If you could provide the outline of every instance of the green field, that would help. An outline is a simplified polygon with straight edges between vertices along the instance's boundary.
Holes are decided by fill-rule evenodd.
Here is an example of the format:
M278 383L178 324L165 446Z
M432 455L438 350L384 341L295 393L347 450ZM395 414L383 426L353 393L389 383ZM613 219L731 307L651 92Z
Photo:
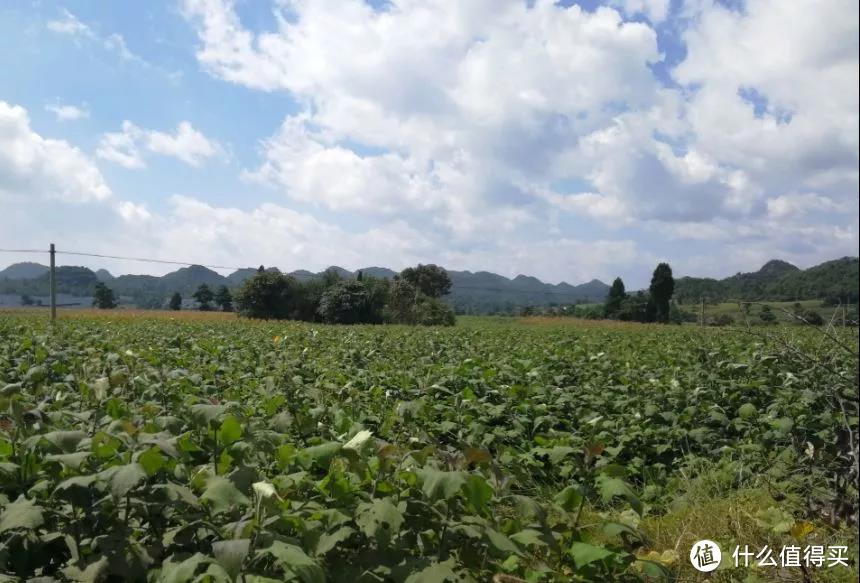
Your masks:
M288 322L250 322L223 315L185 319L149 314L77 314L49 329L42 313L0 312L0 570L11 580L287 581L500 581L698 580L687 559L692 542L706 537L722 545L723 563L710 581L855 581L858 575L856 513L858 383L856 330L777 326L754 330L585 322L568 319L464 319L454 329L377 326L338 327ZM730 549L737 545L848 545L852 567L811 568L810 580L799 568L733 568Z

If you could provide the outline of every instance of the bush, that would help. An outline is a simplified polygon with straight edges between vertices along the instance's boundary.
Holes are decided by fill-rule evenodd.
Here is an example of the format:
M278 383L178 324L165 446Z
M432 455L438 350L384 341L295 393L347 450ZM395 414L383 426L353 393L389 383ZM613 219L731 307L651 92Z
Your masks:
M295 279L277 272L259 272L252 277L246 280L234 296L235 304L240 315L245 317L261 319L285 319L289 318L294 301L297 295Z
M816 310L807 309L800 313L800 318L803 319L799 322L802 324L816 326L820 326L824 324L823 318Z
M363 281L345 280L330 286L321 296L318 312L324 322L334 324L382 323L382 304L374 301L370 291Z
M713 318L709 321L709 325L719 327L735 325L735 319L731 315L727 314L720 314Z
M415 323L426 326L436 325L441 326L451 326L455 325L456 319L453 309L436 298L426 298L417 303L415 307Z

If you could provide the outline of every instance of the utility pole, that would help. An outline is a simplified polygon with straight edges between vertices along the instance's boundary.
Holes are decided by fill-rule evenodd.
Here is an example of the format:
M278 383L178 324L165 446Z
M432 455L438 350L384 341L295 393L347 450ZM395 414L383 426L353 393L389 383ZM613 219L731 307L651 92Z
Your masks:
M705 326L705 300L704 296L702 296L701 301L701 305L700 326L703 327Z
M56 319L56 285L55 262L55 247L54 243L50 243L50 266L49 279L50 293L51 315L51 323L53 324Z

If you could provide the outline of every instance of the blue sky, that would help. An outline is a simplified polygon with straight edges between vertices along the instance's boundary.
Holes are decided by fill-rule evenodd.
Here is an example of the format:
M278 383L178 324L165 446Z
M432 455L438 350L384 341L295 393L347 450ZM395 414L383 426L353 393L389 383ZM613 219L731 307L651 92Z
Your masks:
M0 14L0 248L44 247L51 240L60 248L230 265L277 265L284 269L385 265L396 269L419 262L575 283L621 275L631 286L644 286L656 261L669 260L678 274L724 276L779 257L803 266L857 252L858 114L857 7L844 2L621 0L609 2L423 2L184 0L175 2L109 3L90 1L2 3ZM164 272L156 265L64 260L124 272ZM5 254L0 263L40 258Z

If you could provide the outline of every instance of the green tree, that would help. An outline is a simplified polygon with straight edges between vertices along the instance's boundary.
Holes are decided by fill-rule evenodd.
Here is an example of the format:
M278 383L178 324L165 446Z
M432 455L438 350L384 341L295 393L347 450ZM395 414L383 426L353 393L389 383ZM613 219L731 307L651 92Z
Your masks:
M416 287L411 283L405 279L399 276L395 276L391 284L388 303L386 307L386 321L393 323L408 324L414 324L416 319L415 307L418 294Z
M772 323L776 321L776 317L773 313L771 307L766 304L762 306L759 315L760 320L767 324Z
M113 290L109 288L103 283L99 281L94 288L94 293L93 306L94 306L100 309L114 309L117 305L116 299Z
M31 306L35 303L34 302L31 296L27 294L22 294L20 298L21 305L24 306Z
M263 319L289 319L296 308L297 301L300 297L300 291L295 279L278 272L270 272L262 271L245 280L242 285L234 294L234 301L239 314L245 317Z
M324 322L338 324L381 323L383 305L372 302L372 296L364 282L355 280L345 280L328 287L322 295L319 306L318 311Z
M169 301L169 305L168 306L170 310L176 311L181 310L182 302L182 297L179 292L174 292Z
M420 325L429 326L433 325L444 326L455 326L456 318L453 310L437 298L429 298L425 297L417 303L415 310L415 323Z
M650 295L653 306L653 321L665 323L669 321L670 309L670 303L674 290L675 284L671 268L668 263L661 263L655 268L649 288Z
M198 309L201 311L207 311L211 310L211 304L214 299L214 294L209 286L204 283L199 286L192 296L199 304Z
M224 312L233 312L233 300L232 295L226 286L222 285L217 290L214 297L215 304Z
M621 278L617 277L613 282L604 305L604 316L608 318L612 318L616 316L620 309L623 301L627 298L624 284Z
M437 298L449 293L452 283L446 270L433 264L424 265L420 264L418 266L404 269L400 274L401 278L413 285L418 291L428 297Z

